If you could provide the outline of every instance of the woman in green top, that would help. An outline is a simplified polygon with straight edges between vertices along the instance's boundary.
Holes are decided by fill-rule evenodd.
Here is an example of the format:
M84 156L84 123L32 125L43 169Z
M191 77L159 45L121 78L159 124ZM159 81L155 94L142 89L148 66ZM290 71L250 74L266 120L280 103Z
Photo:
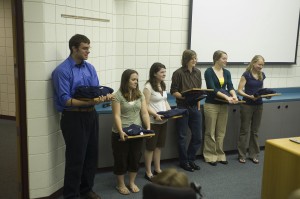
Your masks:
M130 194L129 188L134 193L139 192L139 189L135 183L135 180L139 166L139 162L142 154L143 139L139 138L135 139L126 139L128 135L123 130L123 128L128 127L132 124L143 126L148 130L150 130L150 121L145 98L138 86L138 74L135 70L127 69L122 73L120 88L115 94L114 99L112 103L112 107L114 122L112 129L112 145L114 160L114 166L113 171L117 178L117 184L116 189L122 194L126 195ZM124 181L124 174L128 172L129 174L129 183L127 188Z
M214 166L216 166L218 161L223 164L228 164L225 154L223 150L223 142L225 135L227 123L228 110L227 103L216 100L218 98L225 100L233 104L238 102L238 101L231 79L231 75L229 71L224 68L227 63L227 56L226 52L218 50L214 53L213 58L214 66L207 69L204 74L207 88L215 90L213 92L209 92L204 105L205 126L205 130L204 145L203 154L205 161ZM230 96L223 93L221 89L228 90Z

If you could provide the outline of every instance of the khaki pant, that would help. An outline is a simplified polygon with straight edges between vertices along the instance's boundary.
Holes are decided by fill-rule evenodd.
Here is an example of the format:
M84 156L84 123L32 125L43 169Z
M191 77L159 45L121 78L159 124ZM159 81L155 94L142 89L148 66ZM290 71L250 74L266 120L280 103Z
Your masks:
M241 125L239 138L238 143L238 148L239 158L241 158L245 159L246 157L248 142L248 138L250 133L249 144L249 158L254 159L252 158L257 158L258 155L260 151L258 140L258 131L260 126L263 108L263 105L241 105L240 114L241 112Z
M203 155L206 162L226 161L226 157L224 152L223 149L223 141L225 136L228 116L228 105L226 104L216 104L204 103L205 128L204 147L203 151Z

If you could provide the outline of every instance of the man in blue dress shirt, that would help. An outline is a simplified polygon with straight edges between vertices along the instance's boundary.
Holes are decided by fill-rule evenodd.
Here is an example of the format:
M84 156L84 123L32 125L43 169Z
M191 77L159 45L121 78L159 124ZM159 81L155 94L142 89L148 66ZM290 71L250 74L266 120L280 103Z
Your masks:
M98 115L93 106L105 101L111 100L112 96L111 94L87 101L73 98L77 86L99 86L99 82L95 68L91 64L86 61L90 52L90 41L85 35L75 34L69 41L70 56L55 69L52 74L52 78L54 91L54 101L57 110L62 113L60 125L66 146L65 159L65 165L64 188L63 194L65 199L73 198L100 199L100 197L92 190L94 183L94 179L97 167L98 149L98 130L99 126L98 121Z

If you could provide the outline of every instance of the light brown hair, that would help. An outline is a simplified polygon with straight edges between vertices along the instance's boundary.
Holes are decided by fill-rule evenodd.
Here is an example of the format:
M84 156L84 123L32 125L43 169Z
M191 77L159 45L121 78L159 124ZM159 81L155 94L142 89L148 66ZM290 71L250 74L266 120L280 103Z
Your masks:
M227 56L227 53L221 50L218 50L214 52L213 57L213 62L214 64L221 58L223 54L226 54Z
M191 50L185 50L182 55L182 59L181 61L182 67L186 67L189 61L193 59L194 57L197 58L197 55L195 51Z
M187 175L183 172L179 172L175 169L174 168L170 168L164 170L156 176L155 175L152 179L152 182L158 184L166 186L177 187L190 187Z

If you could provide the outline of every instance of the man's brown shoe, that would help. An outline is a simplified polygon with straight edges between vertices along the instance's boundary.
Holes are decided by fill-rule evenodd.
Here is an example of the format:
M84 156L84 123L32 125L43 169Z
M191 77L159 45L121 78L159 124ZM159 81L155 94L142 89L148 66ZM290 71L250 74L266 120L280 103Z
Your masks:
M85 199L101 199L101 197L94 192L93 191L89 191L89 192L81 196L83 197L80 198Z

